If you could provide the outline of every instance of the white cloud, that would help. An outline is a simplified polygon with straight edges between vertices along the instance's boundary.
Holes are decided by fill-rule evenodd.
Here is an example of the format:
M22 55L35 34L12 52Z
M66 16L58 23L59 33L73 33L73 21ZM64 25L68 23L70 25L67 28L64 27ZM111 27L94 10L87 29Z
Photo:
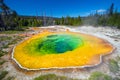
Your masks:
M100 9L95 11L99 12L97 13L102 13L107 11L104 9Z
M98 12L96 13L102 13L107 11L104 9L100 9L98 10L92 10L89 12L94 13Z
M91 14L95 14L96 12L100 14L101 14L107 11L104 9L100 9L98 10L92 10L88 12L82 14L81 16L87 16Z
M83 13L79 16L84 16L82 17L90 15L90 13L88 11L87 13Z

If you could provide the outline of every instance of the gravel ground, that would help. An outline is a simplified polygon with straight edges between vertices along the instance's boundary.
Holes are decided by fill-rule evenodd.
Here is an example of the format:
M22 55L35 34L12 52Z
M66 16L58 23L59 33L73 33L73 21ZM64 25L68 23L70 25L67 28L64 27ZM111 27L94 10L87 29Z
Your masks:
M6 62L2 65L2 69L5 70L6 70L10 73L6 76L14 76L15 78L15 80L31 80L36 77L40 75L51 73L55 73L57 75L66 76L72 78L82 79L83 80L89 77L91 73L95 71L99 71L110 75L113 76L114 76L109 70L108 65L108 61L109 59L113 59L117 57L118 56L120 56L120 30L116 29L113 29L109 27L95 27L89 26L73 27L75 28L69 27L69 28L65 26L50 26L48 27L54 29L54 31L60 31L58 30L62 31L66 29L69 29L71 31L79 32L88 34L96 36L104 39L108 41L115 47L116 47L116 49L113 53L109 55L104 57L103 60L103 62L97 66L89 68L79 69L80 68L66 69L57 69L47 70L33 71L29 71L23 70L19 68L18 67L14 62L15 61L11 60L11 54L6 55L2 57L2 58L6 60L8 62ZM36 33L39 32L38 30Z

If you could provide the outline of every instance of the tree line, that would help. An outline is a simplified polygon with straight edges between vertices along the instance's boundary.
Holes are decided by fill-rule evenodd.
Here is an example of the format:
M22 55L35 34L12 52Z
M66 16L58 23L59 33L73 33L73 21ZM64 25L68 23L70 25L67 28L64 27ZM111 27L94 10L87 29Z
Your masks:
M56 25L65 25L78 26L82 24L82 21L80 16L76 17L72 17L68 16L66 17L62 17L62 18L55 21L56 23Z
M109 7L107 11L101 14L99 14L96 10L96 13L92 14L90 14L90 15L86 17L82 20L84 25L88 25L99 26L107 26L120 28L120 12L118 12L118 9L114 7L114 3L112 3L110 7Z
M7 30L22 30L23 28L30 27L46 26L49 25L73 25L71 26L75 25L78 26L76 25L81 25L82 21L81 22L81 18L80 16L76 17L70 17L70 16L59 18L50 17L40 16L22 16L18 15L16 11L13 10L4 3L4 0L0 0L0 31Z
M29 26L41 26L42 21L40 20L42 19L38 19L35 17L27 17L18 15L16 11L14 10L13 10L4 3L4 0L0 0L0 31L9 30L23 30L23 28L25 28Z

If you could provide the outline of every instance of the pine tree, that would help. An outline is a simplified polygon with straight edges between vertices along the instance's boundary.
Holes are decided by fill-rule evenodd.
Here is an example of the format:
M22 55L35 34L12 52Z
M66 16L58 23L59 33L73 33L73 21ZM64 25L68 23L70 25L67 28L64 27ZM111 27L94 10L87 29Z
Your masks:
M108 14L110 15L108 16L112 16L114 12L114 3L112 3L110 7L108 12L110 12Z

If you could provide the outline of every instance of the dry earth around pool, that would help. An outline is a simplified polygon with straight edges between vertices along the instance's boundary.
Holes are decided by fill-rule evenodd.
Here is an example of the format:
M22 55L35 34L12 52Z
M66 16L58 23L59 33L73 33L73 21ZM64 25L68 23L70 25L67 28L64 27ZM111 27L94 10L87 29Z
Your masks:
M16 45L12 45L8 47L10 48L4 49L10 53L8 54L7 54L1 57L3 59L7 61L2 65L0 66L0 70L5 70L9 72L9 74L5 77L10 76L14 76L15 78L15 80L32 80L36 77L40 75L51 73L53 74L53 73L57 75L66 76L71 78L75 78L78 79L83 80L88 78L92 72L97 71L102 72L114 77L115 76L117 75L112 73L111 72L109 69L108 63L110 59L114 59L119 56L120 58L120 30L116 29L113 29L109 27L96 27L88 26L76 27L72 28L74 27L58 26L49 26L49 29L47 26L47 30L58 31L64 31L65 29L69 29L71 31L79 32L92 35L99 37L108 41L115 47L116 47L116 50L111 54L104 57L103 58L103 62L100 64L94 67L85 68L81 69L83 68L75 68L59 69L51 69L45 70L33 71L29 71L21 69L16 64L11 58L11 54L13 46L15 46ZM18 36L24 36L23 40L24 40L35 34L39 33L46 30L46 28L33 28L29 29L29 31L23 33L15 34L14 35L16 36L20 35ZM0 34L0 36L6 35L4 34ZM11 35L9 34L8 36L14 36L12 35L14 34ZM120 75L120 73L116 74L119 75ZM120 63L120 61L118 62ZM118 65L120 66L120 64Z

